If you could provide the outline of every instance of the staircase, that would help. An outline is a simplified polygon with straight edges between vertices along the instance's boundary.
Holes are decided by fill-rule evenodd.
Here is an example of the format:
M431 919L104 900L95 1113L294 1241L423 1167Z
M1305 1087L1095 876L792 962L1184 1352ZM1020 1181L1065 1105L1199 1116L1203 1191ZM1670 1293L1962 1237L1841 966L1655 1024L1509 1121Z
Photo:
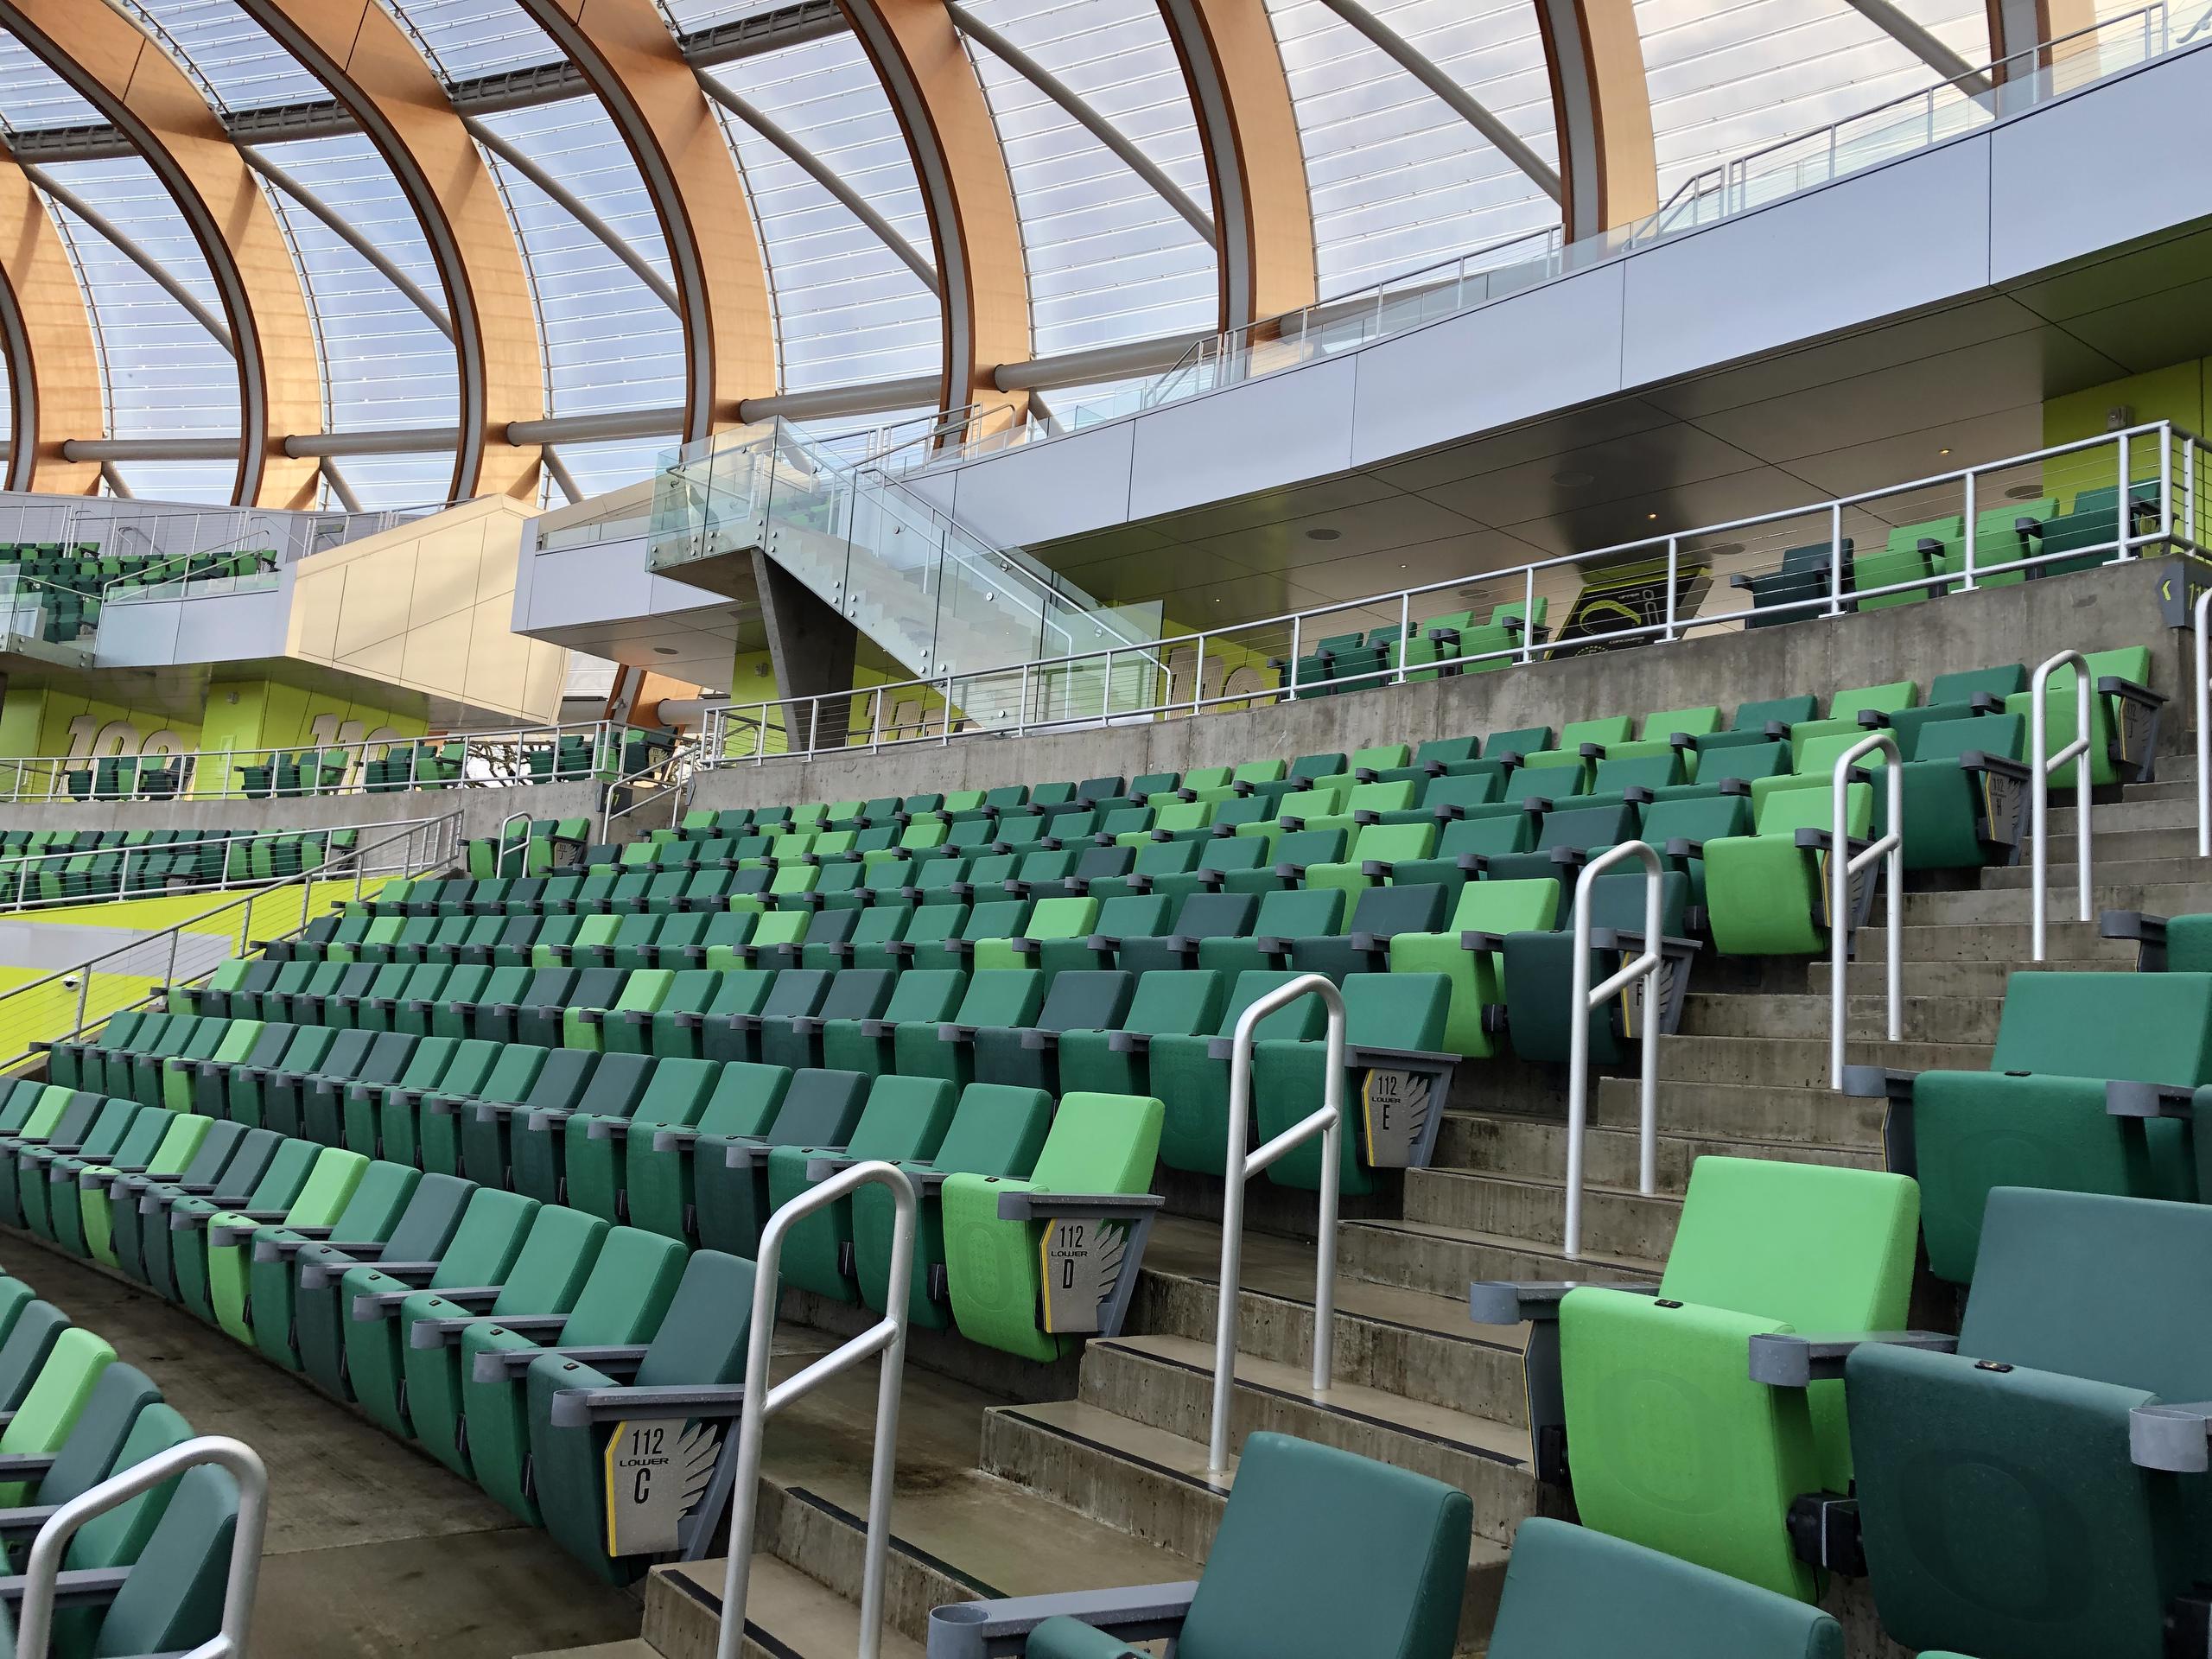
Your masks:
M1693 1160L1706 1154L1880 1166L1883 1103L1844 1097L1827 1088L1829 966L1800 962L1707 963L1693 979L1681 1031L1660 1049L1658 1194L1636 1192L1636 1081L1607 1076L1592 1092L1583 1260L1560 1254L1565 1151L1563 1079L1513 1062L1464 1067L1431 1169L1407 1172L1395 1201L1382 1194L1339 1225L1335 1387L1318 1400L1309 1391L1313 1247L1290 1234L1311 1206L1254 1186L1254 1208L1273 1233L1248 1229L1237 1301L1240 1354L1233 1434L1278 1428L1382 1459L1459 1484L1473 1495L1476 1524L1460 1635L1463 1651L1482 1650L1518 1521L1565 1506L1529 1470L1518 1332L1475 1326L1466 1318L1466 1283L1477 1278L1656 1277L1668 1251ZM1088 1344L1068 1397L1015 1403L945 1375L927 1344L910 1360L892 1557L888 1651L916 1652L932 1604L955 1599L1194 1578L1225 1496L1205 1470L1220 1232L1185 1196L1173 1196L1148 1248L1127 1336ZM1992 1052L2007 976L2030 967L2027 871L2006 868L1959 890L1910 893L1904 908L1903 1041L1883 1043L1883 938L1870 929L1849 972L1850 1060L1906 1067L1982 1068ZM771 1427L760 1550L781 1571L856 1598L874 1376L864 1370ZM2094 807L2096 906L2177 912L2212 908L2212 864L2195 858L2193 756L2164 756L2157 781ZM658 1569L647 1589L646 1636L670 1659L712 1652L721 1567ZM2129 971L2136 949L2075 921L2071 888L2053 893L2050 968ZM1860 1659L1901 1653L1875 1630L1861 1586L1840 1581L1829 1596ZM1926 1280L1916 1289L1915 1323L1956 1321L1948 1290ZM2071 881L2071 806L2054 815L2053 874ZM785 1327L795 1364L833 1339ZM786 1651L829 1659L789 1629L773 1633Z
M735 597L753 596L754 554L772 558L919 678L939 678L1030 661L1152 643L1152 637L1046 569L1020 550L996 547L952 521L880 466L882 456L853 456L849 447L779 420L747 430L744 438L664 473L657 481L648 567L677 580ZM1005 710L986 706L965 709L970 720L987 724L1018 717L1011 690Z

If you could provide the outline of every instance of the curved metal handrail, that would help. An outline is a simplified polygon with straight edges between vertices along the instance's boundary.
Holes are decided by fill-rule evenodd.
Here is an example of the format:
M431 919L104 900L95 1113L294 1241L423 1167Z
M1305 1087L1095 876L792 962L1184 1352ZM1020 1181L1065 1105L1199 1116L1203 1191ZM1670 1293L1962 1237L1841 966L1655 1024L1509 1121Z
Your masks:
M1877 859L1885 859L1887 1041L1901 1039L1901 944L1903 913L1903 812L1901 752L1893 734L1878 729L1840 756L1832 773L1832 842L1829 853L1829 916L1831 977L1830 1062L1831 1089L1841 1090L1845 1066L1847 998L1847 985L1851 919L1851 877ZM1850 849L1847 805L1851 775L1859 757L1878 750L1886 754L1886 833L1855 854Z
M2081 652L2067 649L2038 665L2031 681L2031 763L2032 961L2044 961L2047 949L2049 789L2051 771L2070 760L2076 760L2077 881L2080 920L2093 920L2091 880L2091 683L2087 660ZM2057 668L2070 665L2075 669L2075 737L2056 754L2047 753L2048 679Z
M1563 1254L1570 1260L1580 1258L1589 1078L1589 1014L1635 982L1651 980L1662 964L1662 865L1658 850L1643 841L1628 841L1606 849L1582 868L1576 882L1574 909L1567 1140ZM1643 949L1637 957L1593 988L1591 984L1590 894L1596 877L1613 866L1633 858L1643 865L1645 878ZM1656 1192L1656 991L1647 985L1644 1024L1641 1038L1638 1125L1640 1192L1648 1197Z

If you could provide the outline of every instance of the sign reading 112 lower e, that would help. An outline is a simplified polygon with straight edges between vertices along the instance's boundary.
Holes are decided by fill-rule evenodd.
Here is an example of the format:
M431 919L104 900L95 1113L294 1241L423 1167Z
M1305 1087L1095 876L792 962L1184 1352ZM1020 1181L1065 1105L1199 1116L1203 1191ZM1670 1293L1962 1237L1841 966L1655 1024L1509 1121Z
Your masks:
M614 1556L668 1553L678 1548L681 1522L696 1509L711 1481L722 1437L719 1424L677 1419L627 1421L616 1423L604 1454L608 1552Z
M1366 1162L1373 1168L1398 1168L1409 1166L1427 1129L1432 1107L1433 1077L1426 1072L1376 1068L1367 1072L1363 1089Z

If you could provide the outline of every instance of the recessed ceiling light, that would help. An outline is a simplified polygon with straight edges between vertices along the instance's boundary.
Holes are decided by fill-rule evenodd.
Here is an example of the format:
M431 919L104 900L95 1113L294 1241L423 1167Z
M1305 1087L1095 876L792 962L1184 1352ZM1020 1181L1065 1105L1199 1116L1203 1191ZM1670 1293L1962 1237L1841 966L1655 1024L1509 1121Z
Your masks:
M1341 537L1343 532L1338 529L1325 527L1310 528L1306 533L1306 538L1317 541L1333 541Z
M658 646L653 649L656 655L666 657L672 657L678 654L677 648L664 646Z
M1659 518L1659 514L1656 512L1649 512L1647 516L1649 520L1655 521Z
M1952 449L1948 447L1939 448L1939 456L1949 456L1952 453Z

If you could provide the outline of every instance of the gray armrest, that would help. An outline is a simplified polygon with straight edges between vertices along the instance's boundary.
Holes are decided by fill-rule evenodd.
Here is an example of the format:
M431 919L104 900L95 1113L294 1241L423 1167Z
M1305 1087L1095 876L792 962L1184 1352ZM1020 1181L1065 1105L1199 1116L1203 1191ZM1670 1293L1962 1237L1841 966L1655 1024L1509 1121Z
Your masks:
M810 1183L818 1183L862 1160L849 1155L826 1154L808 1158L805 1166L805 1178Z
M678 1151L690 1148L698 1138L699 1132L696 1129L682 1128L678 1129L656 1129L653 1135L652 1147L655 1152Z
M732 1141L725 1148L725 1166L730 1168L744 1168L764 1163L770 1149L766 1142L747 1138Z
M256 1240L252 1259L257 1262L276 1262L296 1257L301 1250L315 1243L328 1243L359 1261L366 1261L385 1247L372 1243L337 1243L330 1239L333 1228L297 1227L287 1230L296 1236L287 1239L276 1238Z
M1111 1052L1147 1056L1151 1037L1149 1033L1123 1031L1108 1033L1108 1046Z
M2152 972L2164 971L2167 966L2168 918L2137 911L2108 910L2099 912L2099 932L2101 938L2138 941L2140 946L2138 964L2139 971Z
M1656 1295L1657 1285L1630 1281L1471 1281L1469 1291L1470 1319L1476 1324L1502 1325L1556 1321L1560 1305L1568 1293L1580 1288L1613 1290L1649 1296Z
M53 1454L0 1454L0 1479L16 1480L32 1480L41 1478L51 1470L56 1459Z
M1178 1635L1198 1586L1194 1581L952 1604L932 1610L928 1619L927 1659L995 1659L996 1656L1020 1654L1036 1626L1054 1617L1069 1617L1126 1641L1148 1641Z
M451 1344L467 1327L490 1320L501 1328L525 1337L536 1333L556 1334L566 1325L569 1316L563 1314L532 1316L493 1316L485 1311L458 1317L416 1319L410 1328L409 1345L411 1349L433 1350ZM440 1292L442 1300L454 1300L448 1293Z
M580 1427L643 1416L695 1419L734 1418L742 1413L746 1391L741 1385L638 1387L558 1390L551 1396L550 1420L556 1427Z
M2195 1090L2188 1087L2122 1080L2106 1081L2106 1110L2108 1116L2127 1119L2171 1118L2193 1122Z
M36 1532L56 1511L60 1505L46 1505L0 1510L0 1534L19 1535Z
M99 1605L113 1600L128 1578L130 1568L65 1570L57 1574L55 1604L59 1607ZM0 1600L11 1605L21 1603L28 1580L16 1575L0 1579Z
M483 1383L518 1380L537 1359L555 1350L534 1344L529 1347L512 1349L493 1349L479 1351L474 1357L471 1379ZM566 1318L550 1316L546 1319L512 1321L503 1319L494 1321L500 1328L528 1336L534 1324L548 1337L556 1335ZM410 1336L411 1345L434 1348L443 1344L442 1337L422 1342ZM457 1327L480 1321L438 1321L439 1325L452 1325ZM418 1322L412 1331L419 1335L424 1322Z
M1080 1217L1105 1220L1132 1218L1160 1208L1166 1200L1161 1196L1149 1193L1125 1194L1068 1194L1027 1191L1001 1193L999 1198L998 1219L1022 1221Z
M2212 1467L2212 1402L2147 1404L2133 1409L2129 1414L2130 1460L2136 1467L2181 1473L2203 1473Z
M441 1264L428 1261L410 1262L384 1262L374 1264L378 1272L393 1279L419 1281L400 1290L368 1293L355 1296L352 1317L365 1323L378 1316L371 1306L394 1306L418 1289L424 1288ZM341 1279L346 1271L362 1263L348 1262L310 1262L302 1265L301 1288L308 1290L327 1287L334 1276Z
M587 1123L587 1137L591 1140L626 1140L629 1125L626 1120L607 1117L594 1117Z
M1782 1334L1753 1335L1749 1340L1749 1374L1751 1381L1778 1388L1803 1388L1815 1382L1841 1380L1849 1352L1862 1344L1871 1343L1944 1353L1956 1352L1957 1338L1940 1333L1909 1331L1840 1336Z

